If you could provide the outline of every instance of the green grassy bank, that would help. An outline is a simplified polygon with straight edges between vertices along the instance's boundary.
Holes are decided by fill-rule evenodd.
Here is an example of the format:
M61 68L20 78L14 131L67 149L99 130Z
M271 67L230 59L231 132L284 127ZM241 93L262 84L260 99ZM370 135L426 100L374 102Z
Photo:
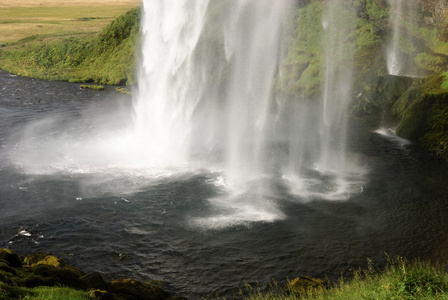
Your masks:
M354 272L354 278L349 280L342 278L334 286L327 289L327 284L304 281L305 285L297 285L295 281L291 281L286 287L284 292L278 293L278 290L274 289L270 292L264 293L249 288L250 295L244 298L252 300L259 299L265 300L270 299L280 299L284 300L289 299L341 300L376 299L448 299L448 274L439 267L426 262L417 261L409 262L403 258L399 257L390 260L386 269L382 271L375 270L372 264L365 270L359 270Z
M427 262L416 261L410 262L400 256L390 260L388 265L383 271L376 270L370 261L367 269L354 271L351 279L342 278L336 283L331 283L324 280L307 276L300 276L290 281L284 287L273 283L268 290L261 291L256 287L248 286L242 287L240 294L229 298L222 298L204 295L204 299L240 299L257 300L278 299L282 300L303 299L353 300L364 299L448 299L448 274L439 266L435 266ZM87 274L50 254L42 252L30 255L23 258L6 249L0 249L0 300L18 299L35 300L97 299L130 300L141 299L145 300L184 299L182 295L173 297L160 288L157 283L151 282L145 283L128 279L116 280L109 282L104 281L99 273L91 273Z
M24 76L49 80L57 80L75 82L90 82L113 85L124 84L131 85L134 81L135 57L135 48L138 43L140 18L140 8L135 8L114 20L98 34L84 34L76 36L51 36L45 37L34 35L24 38L10 45L7 45L0 50L0 68L9 72Z

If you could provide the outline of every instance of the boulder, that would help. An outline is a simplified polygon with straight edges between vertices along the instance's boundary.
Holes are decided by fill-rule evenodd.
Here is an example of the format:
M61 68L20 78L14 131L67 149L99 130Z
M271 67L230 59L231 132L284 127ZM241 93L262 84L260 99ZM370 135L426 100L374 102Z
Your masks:
M33 267L40 261L42 260L47 256L52 254L48 252L38 252L33 254L32 254L25 257L24 260L24 264L28 266Z
M101 275L97 272L93 272L78 278L86 284L87 288L88 289L103 290L103 291L108 289L108 285L107 284Z
M24 262L27 265L35 268L41 265L50 266L60 270L64 270L69 271L77 275L78 278L84 276L86 273L79 269L68 264L61 259L49 253L45 252L40 252L35 254L25 257Z
M28 288L32 288L40 286L54 286L56 283L55 279L50 277L44 277L33 275L31 275L23 280L23 285Z
M98 289L93 289L88 292L90 299L101 300L117 300L117 296L116 298L113 294L111 294L106 291Z
M125 297L122 299L135 300L162 300L170 298L169 294L157 286L129 279L122 280L115 280L109 283L109 292L120 296Z
M81 277L79 273L68 268L66 269L62 269L49 265L43 264L39 264L35 266L33 271L34 275L45 278L49 280L53 279L56 283L77 289L86 290L87 286L85 282L79 279Z
M9 266L12 267L21 267L22 265L22 263L18 255L12 252L11 250L7 249L0 249L0 260L2 260L6 261Z

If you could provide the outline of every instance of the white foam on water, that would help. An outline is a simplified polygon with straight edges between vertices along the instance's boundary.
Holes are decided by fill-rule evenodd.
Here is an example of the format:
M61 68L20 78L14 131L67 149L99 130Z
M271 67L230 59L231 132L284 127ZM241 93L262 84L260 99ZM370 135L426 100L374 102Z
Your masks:
M411 141L400 137L397 135L395 129L391 128L381 127L377 129L373 131L373 132L386 138L395 142L401 146L405 146L411 144Z
M330 0L324 14L325 33L322 38L326 60L321 72L325 72L324 96L318 104L286 100L275 94L274 88L284 53L283 45L286 17L294 8L292 0L222 1L196 0L144 0L142 18L142 49L132 115L115 117L87 114L69 121L62 117L49 118L30 123L12 139L15 145L10 152L10 161L27 174L68 175L80 181L83 193L78 198L83 198L109 192L122 195L142 190L149 185L167 179L183 179L184 174L222 170L219 175L206 182L214 187L219 195L207 200L208 212L190 219L191 225L202 228L219 229L259 222L275 222L287 218L282 211L272 182L282 176L282 170L288 170L285 181L293 194L308 199L345 200L362 189L352 174L353 164L347 160L346 139L346 110L351 88L351 63L346 54L348 45L338 38L350 30L337 13L342 6L341 0ZM303 172L308 163L319 166L314 178Z

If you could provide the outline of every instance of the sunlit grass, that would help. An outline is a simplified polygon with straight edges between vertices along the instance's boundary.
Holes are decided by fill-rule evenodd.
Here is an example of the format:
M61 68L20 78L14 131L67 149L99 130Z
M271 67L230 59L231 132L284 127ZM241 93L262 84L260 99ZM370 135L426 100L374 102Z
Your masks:
M18 41L0 49L0 68L6 71L23 76L51 80L58 80L76 82L87 82L118 85L126 84L130 85L134 82L135 62L134 56L139 34L140 9L138 7L130 10L109 22L106 27L99 32L94 32L68 31L68 29L74 30L74 27L66 27L66 32L55 30L47 35L32 34ZM78 22L94 22L101 19L97 17L82 17ZM58 24L53 24L52 27L58 28Z
M21 299L26 300L68 300L66 299L75 300L83 300L90 299L87 292L73 289L72 288L58 287L40 287L32 289L33 293L32 295L28 295Z
M342 278L331 288L327 289L323 288L313 289L301 294L287 293L288 292L278 293L278 287L271 288L269 292L263 292L255 288L248 286L246 292L249 294L243 299L256 300L278 299L282 300L299 299L335 300L382 299L448 299L448 274L439 266L435 266L428 262L417 261L409 262L401 256L390 260L387 268L381 272L376 270L371 262L368 269L363 271L359 270L353 273L353 279L349 280Z

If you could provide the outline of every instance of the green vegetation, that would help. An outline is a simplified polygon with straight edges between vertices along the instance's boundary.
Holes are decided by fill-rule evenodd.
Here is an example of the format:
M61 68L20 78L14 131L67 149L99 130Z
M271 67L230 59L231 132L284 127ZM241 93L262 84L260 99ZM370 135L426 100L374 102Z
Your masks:
M298 292L291 291L287 292L279 292L276 286L269 293L264 293L249 286L248 289L250 295L245 297L245 299L257 300L272 299L288 300L297 299L307 299L346 300L351 299L355 300L362 299L446 299L448 296L448 274L443 271L441 267L432 265L428 262L422 262L418 260L413 262L408 262L405 258L398 257L390 261L386 269L382 272L376 271L371 263L368 269L363 271L359 270L354 272L354 279L348 280L343 278L334 286L330 288L326 288L325 284L308 287Z
M39 2L28 0L17 0L8 2L3 1L0 7L0 14L2 17L0 20L0 44L7 46L11 46L19 44L30 37L43 39L53 37L59 38L68 37L82 37L88 35L96 34L106 27L113 19L138 6L141 1L135 0L126 0L120 1L108 0L104 0L100 2L81 0L74 1L70 0L61 1L51 0L40 0Z
M279 83L278 88L284 93L290 95L304 94L311 96L319 91L323 77L321 70L321 61L322 57L321 48L321 38L323 34L323 29L320 21L322 16L323 5L317 1L313 1L312 3L302 8L298 9L296 19L297 23L296 28L296 36L291 39L288 54L283 63L283 75Z
M101 90L104 90L105 89L103 85L80 85L80 88L85 89Z
M369 259L367 269L354 271L350 279L342 278L331 286L328 281L303 275L291 280L284 287L277 284L271 284L267 292L247 284L240 293L239 298L248 299L292 299L336 299L340 300L353 299L448 299L448 275L441 266L418 260L410 262L400 256L389 260L388 266L383 270L377 270ZM22 258L7 249L0 249L0 299L4 300L19 299L29 300L96 299L150 299L154 300L173 299L153 282L145 283L129 279L117 280L106 282L99 273L86 273L66 263L59 258L46 252L39 252Z
M128 95L132 95L132 92L127 89L125 89L121 87L116 87L115 90L120 93Z
M365 0L341 1L344 5L331 8L332 14L328 16L329 12L325 11L325 3L318 0L311 0L309 4L298 9L296 15L296 35L290 38L288 53L282 65L282 78L278 80L277 89L287 95L303 95L310 98L320 95L323 82L324 64L327 59L331 61L337 60L341 65L346 66L354 65L355 77L377 76L385 73L384 53L382 48L385 43L383 36L388 23L388 10L379 6L374 0ZM335 33L332 28L328 28L328 34L322 24L322 16L334 18L334 21L342 25L334 27L346 29ZM335 44L344 45L344 49L334 49ZM335 57L335 53L342 53L342 57Z
M87 292L65 287L37 287L32 289L22 288L8 288L0 283L0 299L17 299L17 298L25 300L68 300L66 299L75 300L82 300L91 299ZM3 288L4 288L10 292L4 292Z
M78 37L42 39L34 36L21 40L17 46L0 49L0 68L10 72L25 76L50 80L59 80L75 82L93 82L103 84L130 84L134 83L135 53L135 48L138 43L140 13L140 9L136 8L112 21L100 34L94 37L90 36Z

